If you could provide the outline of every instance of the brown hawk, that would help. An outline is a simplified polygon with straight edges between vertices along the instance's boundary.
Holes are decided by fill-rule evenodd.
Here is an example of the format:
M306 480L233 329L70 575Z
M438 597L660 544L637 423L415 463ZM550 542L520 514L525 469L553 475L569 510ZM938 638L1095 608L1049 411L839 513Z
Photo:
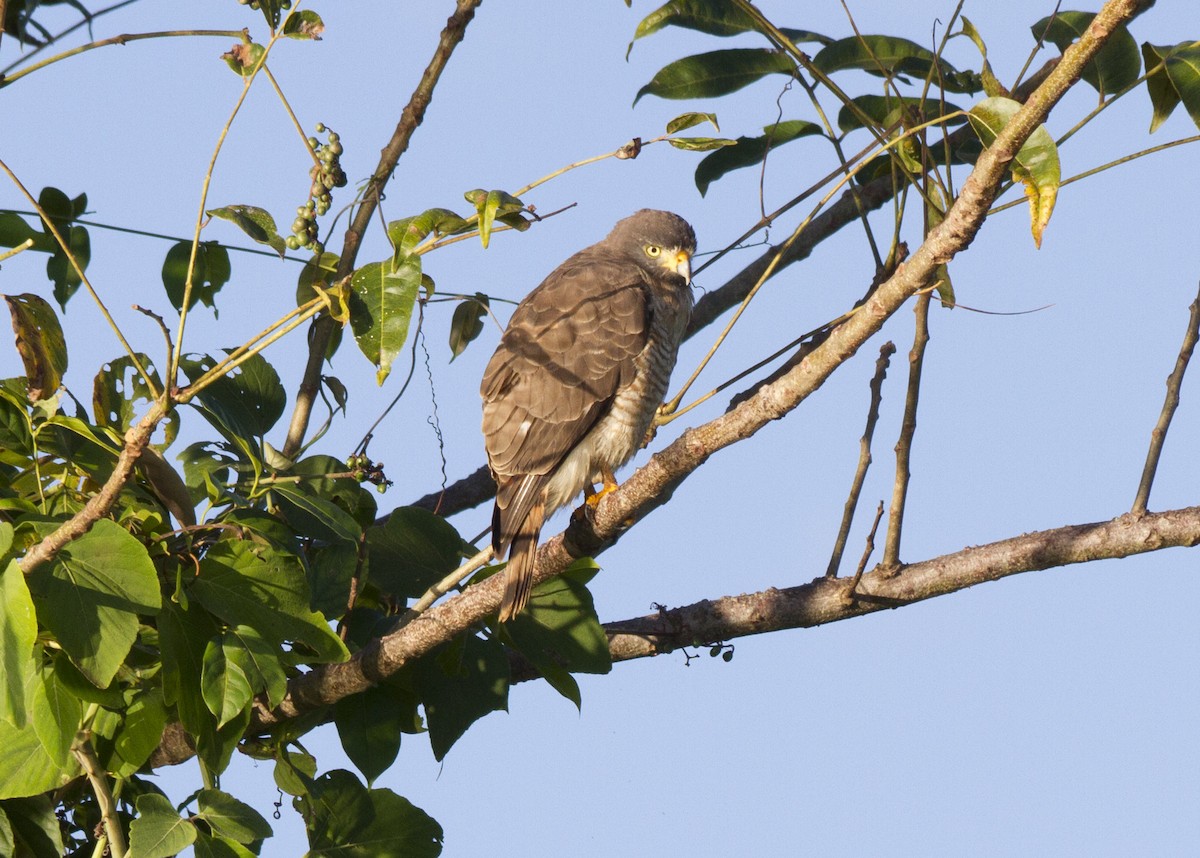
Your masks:
M691 225L674 213L646 209L619 221L606 239L575 254L556 269L518 305L481 381L483 428L490 469L498 487L492 522L492 543L497 560L509 551L505 590L498 618L506 622L524 608L530 596L538 538L545 518L602 478L607 489L616 486L611 473L630 459L642 443L665 393L693 304L690 286L690 258L696 247Z

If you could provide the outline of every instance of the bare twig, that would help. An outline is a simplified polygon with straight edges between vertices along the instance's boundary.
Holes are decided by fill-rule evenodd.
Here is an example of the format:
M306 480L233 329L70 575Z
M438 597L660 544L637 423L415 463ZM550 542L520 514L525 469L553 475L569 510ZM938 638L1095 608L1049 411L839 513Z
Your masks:
M837 577L839 566L843 555L866 474L872 461L871 452L871 444L882 400L882 385L885 378L891 357L896 351L895 345L890 340L881 347L874 375L870 384L871 398L864 432L860 440L860 456L848 498L845 504L843 518L825 575L830 578Z
M362 195L362 199L347 230L334 281L338 282L352 273L363 237L381 198L383 190L415 131L422 121L440 77L457 45L461 42L481 0L457 0L456 8L441 33L434 54L403 111L391 138L383 150L379 162ZM313 324L309 341L309 355L283 450L285 456L294 456L302 447L314 403L320 389L322 368L330 341L338 323L327 314L319 317Z
M924 354L929 339L928 318L932 292L924 291L918 297L914 310L916 321L914 343L909 355L909 374L904 414L900 435L895 448L896 458L896 474L882 565L894 571L900 567L899 554L907 492L911 474L910 466L912 442L915 434Z
M875 516L867 537L861 557L855 573L851 580L847 593L847 598L853 601L857 596L857 588L862 578L875 546L875 539L884 509L884 504L882 499L878 504Z
M1146 513L1150 493L1167 433L1174 413L1180 403L1180 390L1183 378L1200 334L1200 293L1190 306L1189 320L1182 345L1174 368L1166 382L1167 394L1157 423L1151 434L1151 439L1143 471L1132 510L1135 515Z

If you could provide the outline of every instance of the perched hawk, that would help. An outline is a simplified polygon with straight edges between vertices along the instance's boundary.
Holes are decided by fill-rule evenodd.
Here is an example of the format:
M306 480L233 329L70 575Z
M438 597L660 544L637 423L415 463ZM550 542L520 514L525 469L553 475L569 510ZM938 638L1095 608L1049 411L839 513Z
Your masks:
M573 255L550 275L518 305L482 378L483 427L490 469L498 486L491 535L496 558L509 551L505 591L499 617L506 622L524 608L531 592L537 543L544 519L601 479L607 488L616 486L611 472L629 460L641 445L664 396L693 303L690 287L690 258L695 249L695 233L684 219L668 211L642 210L618 222L606 239Z

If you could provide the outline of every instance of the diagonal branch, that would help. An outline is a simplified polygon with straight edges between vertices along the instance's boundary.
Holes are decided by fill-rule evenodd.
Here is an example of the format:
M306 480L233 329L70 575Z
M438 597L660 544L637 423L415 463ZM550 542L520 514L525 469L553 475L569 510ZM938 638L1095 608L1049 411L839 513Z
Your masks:
M715 452L748 438L770 422L782 418L820 387L833 371L855 353L911 296L934 280L937 268L968 247L982 225L1018 149L1070 87L1113 31L1137 12L1146 0L1109 0L1080 39L1067 50L1060 62L979 158L953 206L906 263L870 297L861 309L831 333L827 340L790 371L712 422L690 429L657 455L597 507L594 522L577 521L564 533L547 542L538 553L535 582L558 575L579 554L595 554L614 543L624 531L668 500L674 490ZM503 582L494 576L423 614L405 627L369 644L346 663L324 666L290 681L288 695L276 711L256 711L252 729L259 729L364 690L444 642L474 627L497 609Z
M441 33L434 54L403 111L391 138L382 151L380 161L362 193L361 201L347 230L334 281L340 281L352 273L362 240L382 196L383 191L402 154L406 151L413 134L422 121L440 77L482 0L457 0L456 8ZM311 330L309 341L309 355L283 451L286 456L294 456L302 446L314 402L320 390L321 370L330 341L338 323L326 314L318 318Z

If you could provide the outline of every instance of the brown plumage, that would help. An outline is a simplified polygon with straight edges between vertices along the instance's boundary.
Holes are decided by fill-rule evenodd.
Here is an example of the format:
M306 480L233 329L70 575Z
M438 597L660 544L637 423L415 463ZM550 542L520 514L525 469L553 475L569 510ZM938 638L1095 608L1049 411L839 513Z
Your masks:
M604 240L573 255L550 275L519 304L482 378L483 427L490 469L498 485L491 536L496 558L509 554L500 620L507 621L524 608L531 592L538 539L545 518L630 459L639 447L664 396L692 306L689 262L696 245L692 228L675 213L643 209L618 223Z

